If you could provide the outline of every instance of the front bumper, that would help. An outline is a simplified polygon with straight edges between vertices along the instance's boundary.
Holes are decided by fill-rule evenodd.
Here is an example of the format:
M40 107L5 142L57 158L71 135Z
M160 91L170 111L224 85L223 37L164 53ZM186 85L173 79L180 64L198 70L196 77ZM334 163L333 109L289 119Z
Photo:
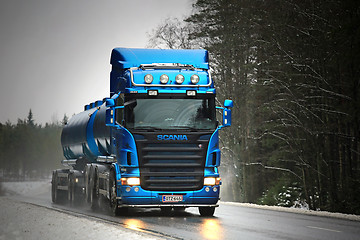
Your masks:
M131 187L127 186L120 186L119 189L120 196L118 196L119 205L125 207L142 207L146 208L157 207L218 207L217 203L219 199L220 188L219 184L214 186L205 186L201 189L196 191L172 192L163 192L143 190L140 186L135 186ZM165 195L182 195L183 200L178 202L163 202L161 198Z

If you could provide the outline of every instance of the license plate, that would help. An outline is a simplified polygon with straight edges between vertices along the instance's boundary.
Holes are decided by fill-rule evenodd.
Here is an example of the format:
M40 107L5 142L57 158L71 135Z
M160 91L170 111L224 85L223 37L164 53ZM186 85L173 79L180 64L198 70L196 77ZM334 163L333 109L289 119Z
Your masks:
M178 202L183 201L183 196L181 195L163 195L162 198L162 202Z

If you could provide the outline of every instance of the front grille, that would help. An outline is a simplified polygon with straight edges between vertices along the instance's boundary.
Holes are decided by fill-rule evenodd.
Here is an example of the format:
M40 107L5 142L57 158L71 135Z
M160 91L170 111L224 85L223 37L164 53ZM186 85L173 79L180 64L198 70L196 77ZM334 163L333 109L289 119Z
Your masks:
M179 141L175 140L159 141L155 132L145 133L136 133L140 134L144 137L140 140L136 140L140 170L141 186L143 189L157 191L187 191L198 190L203 187L203 182L204 170L208 140L203 140L204 133L186 133L188 140L185 141L181 140Z

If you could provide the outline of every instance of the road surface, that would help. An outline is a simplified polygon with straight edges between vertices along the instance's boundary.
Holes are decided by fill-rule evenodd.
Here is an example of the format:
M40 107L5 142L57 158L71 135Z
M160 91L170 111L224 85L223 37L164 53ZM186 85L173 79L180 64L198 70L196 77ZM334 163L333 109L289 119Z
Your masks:
M235 204L231 204L221 203L219 208L216 209L214 217L200 217L197 208L188 208L185 212L177 213L173 213L169 216L165 216L159 209L132 209L126 216L116 217L111 216L104 211L92 212L90 208L85 206L76 208L66 205L59 205L51 203L50 192L50 182L39 189L33 190L29 193L21 193L21 195L7 196L17 201L24 201L30 203L30 205L43 207L79 217L89 219L106 224L114 225L120 228L130 229L160 239L323 239L327 240L336 239L360 239L360 221L321 216L263 209L259 208L239 206Z

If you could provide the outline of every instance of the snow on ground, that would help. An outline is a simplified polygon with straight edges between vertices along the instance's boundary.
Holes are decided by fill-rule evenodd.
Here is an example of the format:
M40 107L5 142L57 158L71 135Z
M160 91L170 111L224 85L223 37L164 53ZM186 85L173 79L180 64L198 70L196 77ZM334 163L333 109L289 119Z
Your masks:
M303 214L309 215L326 217L330 217L349 220L356 221L360 221L360 215L355 215L347 214L337 213L322 211L316 211L297 208L290 208L275 206L260 205L247 203L227 202L221 202L221 204L228 205L238 206L243 207L247 207L263 209L268 210L278 211Z
M110 240L127 239L155 239L154 237L150 237L140 233L134 232L113 224L109 224L95 220L75 216L26 203L16 201L7 197L0 197L0 207L1 211L0 220L0 240L11 239L37 240L48 239L75 240L104 239Z
M50 192L51 184L51 180L49 179L50 180L34 181L14 182L1 182L2 186L2 190L4 191L6 196L12 195L16 195L33 196L48 192Z
M94 219L71 215L66 213L31 204L18 201L10 195L35 196L42 193L49 193L51 187L50 180L45 181L19 182L2 182L2 188L5 192L5 196L0 197L0 240L10 239L25 240L59 239L64 240L74 240L105 239L109 240L128 239L159 239L141 232L130 230L115 224L111 224Z

